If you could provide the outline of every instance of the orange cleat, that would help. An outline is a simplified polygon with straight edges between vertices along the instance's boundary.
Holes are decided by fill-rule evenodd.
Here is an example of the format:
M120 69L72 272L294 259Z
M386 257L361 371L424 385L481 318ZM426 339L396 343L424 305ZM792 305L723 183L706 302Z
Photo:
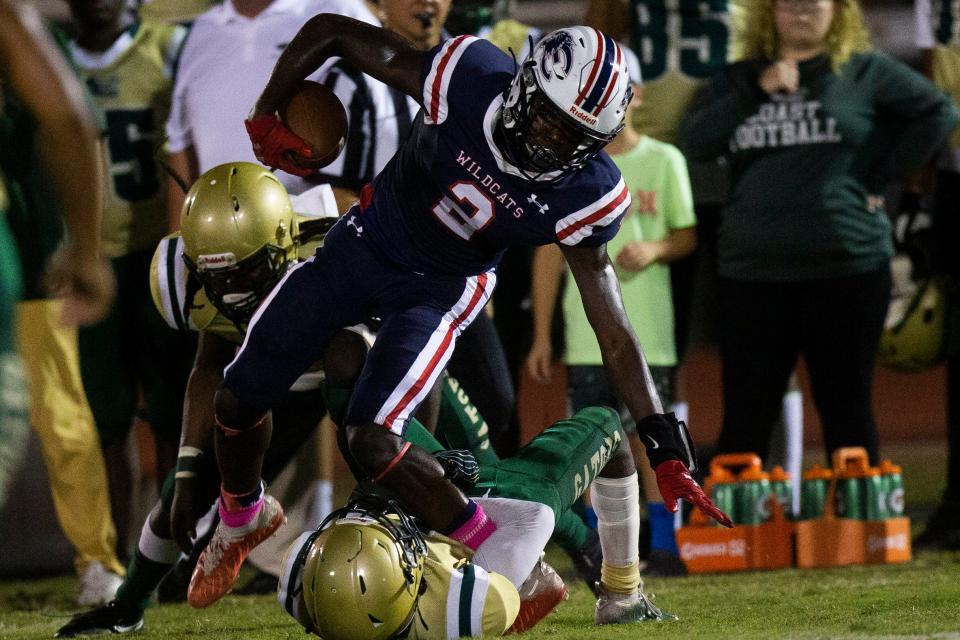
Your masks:
M521 633L530 629L550 613L564 600L568 599L568 592L562 579L550 565L541 559L519 589L520 601L520 607L517 617L512 626L508 629L507 634Z
M231 590L237 579L243 562L252 549L271 536L286 520L281 506L271 495L265 495L263 505L250 527L232 528L220 522L211 540L202 553L192 575L188 590L187 598L190 605L195 608L205 608L213 604Z

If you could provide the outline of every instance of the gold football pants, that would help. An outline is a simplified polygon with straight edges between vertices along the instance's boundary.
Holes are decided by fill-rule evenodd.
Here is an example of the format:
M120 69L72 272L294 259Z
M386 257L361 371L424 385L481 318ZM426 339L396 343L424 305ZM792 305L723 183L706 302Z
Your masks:
M110 509L105 466L94 420L81 383L76 329L60 326L61 301L52 300L31 300L17 304L16 323L17 342L29 380L31 403L30 417L41 443L55 508L62 530L77 551L76 563L78 572L92 561L99 561L107 570L123 575L125 571L115 555L117 536Z

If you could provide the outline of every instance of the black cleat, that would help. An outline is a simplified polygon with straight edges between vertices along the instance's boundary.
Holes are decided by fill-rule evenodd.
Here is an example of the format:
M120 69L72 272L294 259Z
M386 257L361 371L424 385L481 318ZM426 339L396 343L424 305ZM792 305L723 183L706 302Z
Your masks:
M599 536L596 531L592 530L586 543L575 553L570 556L577 573L587 584L595 596L599 596L599 585L601 577L602 553Z
M57 631L55 638L67 638L92 635L128 633L141 630L144 625L143 611L137 608L128 607L119 603L116 599L106 605L92 610L74 615L71 620Z
M923 531L914 538L913 543L914 550L960 550L960 501L943 499L928 519Z

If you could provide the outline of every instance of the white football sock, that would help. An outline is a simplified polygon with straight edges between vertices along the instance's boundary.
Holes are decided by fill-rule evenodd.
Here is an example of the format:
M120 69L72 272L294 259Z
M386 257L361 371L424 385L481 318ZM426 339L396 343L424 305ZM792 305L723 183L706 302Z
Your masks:
M177 544L174 540L161 538L154 533L150 527L149 518L144 524L142 528L138 544L138 549L143 556L152 561L163 564L171 565L175 564L180 555L180 550Z
M597 516L599 536L605 564L620 567L625 567L638 561L638 552L640 521L638 474L634 473L624 478L614 478L596 477L591 486L591 502Z

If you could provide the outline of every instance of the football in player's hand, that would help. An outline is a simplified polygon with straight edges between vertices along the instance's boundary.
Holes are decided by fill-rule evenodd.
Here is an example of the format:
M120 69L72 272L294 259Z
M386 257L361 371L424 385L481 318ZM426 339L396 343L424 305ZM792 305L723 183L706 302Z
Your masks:
M347 120L344 107L332 90L321 84L310 81L303 81L298 90L280 112L281 121L294 133L313 146L313 157L308 159L294 154L293 161L304 168L317 169L325 166L334 161L344 147L347 130Z

